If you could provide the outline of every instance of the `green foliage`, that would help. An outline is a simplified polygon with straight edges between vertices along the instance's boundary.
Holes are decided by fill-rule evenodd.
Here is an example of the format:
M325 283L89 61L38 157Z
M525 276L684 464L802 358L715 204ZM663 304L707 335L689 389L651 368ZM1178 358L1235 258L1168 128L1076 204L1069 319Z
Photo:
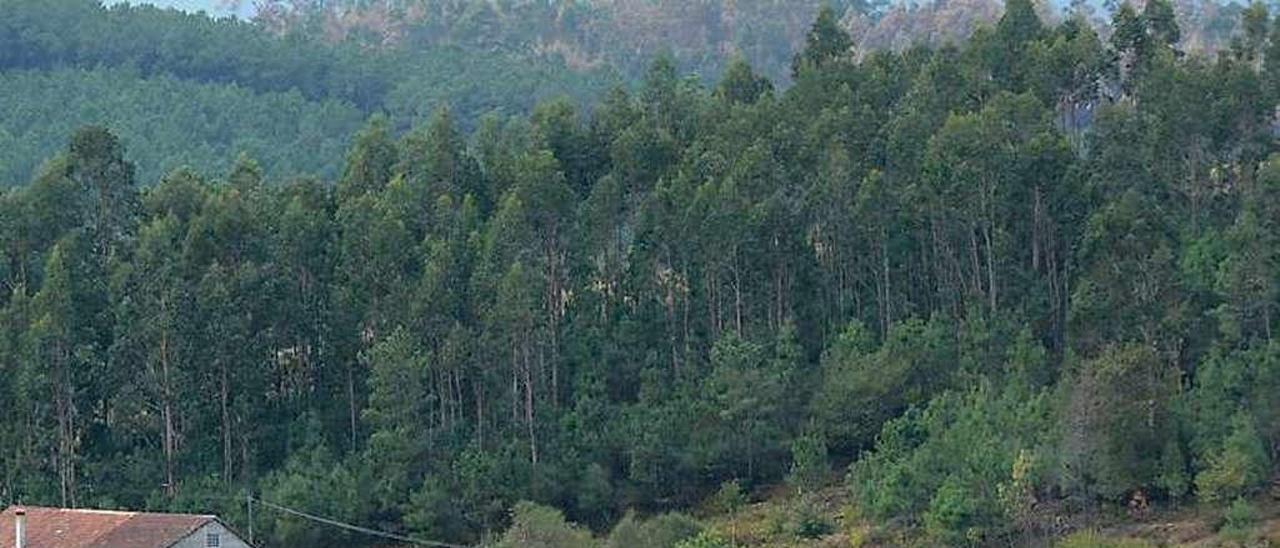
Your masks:
M1120 539L1110 538L1096 531L1082 531L1069 536L1054 545L1058 548L1149 548L1153 546L1150 542L1138 539Z
M425 412L426 394L424 383L428 376L427 361L414 346L414 342L405 330L398 329L385 339L376 343L370 351L369 396L361 417L370 430L365 464L373 471L377 479L379 495L390 498L388 504L394 504L397 495L404 493L398 486L408 483L418 483L419 468L405 465L421 461L424 450L423 443L426 437L420 418Z
M702 406L706 414L702 420L703 427L695 433L695 437L706 440L703 446L704 458L724 469L727 476L739 476L750 479L762 474L761 467L767 466L776 470L780 454L785 451L785 402L789 371L784 364L766 359L763 348L729 334L716 343L711 352L711 372L704 382Z
M311 174L330 178L336 175L349 139L365 116L351 105L331 100L310 101L295 91L257 93L238 87L181 80L165 75L144 78L130 70L105 68L61 69L46 71L0 71L0 183L7 185L21 181L37 170L41 162L53 154L79 125L99 124L112 128L129 147L129 157L138 167L138 181L151 185L171 171L186 165L204 174L228 174L238 154L246 153L262 162L270 178L278 179Z
M1112 17L1112 23L1113 33L1111 39L1112 46L1119 52L1142 52L1147 46L1147 35L1143 20L1129 2L1122 2Z
M1270 464L1270 457L1248 413L1239 412L1232 419L1229 434L1224 441L1220 450L1207 456L1205 464L1195 480L1198 497L1209 502L1222 502L1250 494L1267 480Z
M787 479L790 485L800 491L813 491L823 487L830 475L830 466L828 456L828 449L824 437L819 433L811 433L797 437L792 443L791 448L792 459L790 471Z
M1260 443L1263 448L1273 446L1277 438L1277 429L1271 425L1278 410L1273 389L1280 380L1275 344L1266 344L1248 350L1229 353L1217 352L1206 357L1197 373L1195 385L1187 395L1190 412L1189 424L1194 434L1191 445L1191 457L1196 459L1200 470L1208 470L1208 463L1217 462L1226 456L1224 450L1234 446L1238 452L1233 458L1256 462L1257 452L1249 446Z
M1241 542L1247 539L1251 532L1258 522L1258 513L1255 507L1246 499L1242 497L1236 497L1223 513L1223 522L1220 532L1226 539Z
M890 4L881 0L797 0L786 4L714 2L692 5L683 1L659 0L646 4L607 2L582 2L567 4L527 3L500 7L484 3L455 5L448 0L421 0L411 11L393 2L361 0L331 0L321 3L267 0L258 14L273 27L283 27L298 32L317 32L320 20L326 22L323 28L367 47L405 46L445 46L467 51L498 51L526 53L532 48L547 48L544 57L561 57L574 66L605 64L633 76L644 72L655 48L669 49L681 65L702 76L718 75L736 56L744 56L774 79L785 79L795 44L802 39L808 25L823 6L831 7L837 19L875 16Z
M410 495L409 501L405 506L404 524L417 538L464 538L466 531L462 510L453 498L448 486L440 476L427 475L420 487Z
M176 130L120 107L121 119L76 131L62 151L0 146L25 166L52 155L27 186L0 193L0 413L0 499L52 505L198 509L202 495L244 493L345 522L456 543L598 545L582 524L609 534L610 546L723 545L725 541L675 511L706 502L729 514L782 480L813 496L832 464L852 463L846 481L862 519L889 526L892 539L942 545L1018 543L1043 528L1041 508L1178 502L1189 494L1219 506L1264 486L1280 436L1280 346L1274 342L1280 161L1271 160L1271 67L1228 54L1214 60L1174 55L1164 6L1119 10L1110 48L1079 20L1047 28L1027 2L1011 2L1002 24L950 47L855 53L835 9L818 18L794 86L776 89L741 62L713 89L683 74L677 57L659 56L634 94L621 88L590 109L566 98L541 104L527 117L494 114L468 137L468 112L417 98L405 82L472 77L434 73L418 54L384 49L364 36L314 50L235 24L124 8L103 17L162 44L202 25L232 52L299 56L217 69L222 55L194 46L143 56L148 47L95 20L89 47L62 33L0 33L4 67L71 66L41 85L84 77L85 93L113 105L112 93L201 106ZM369 540L274 514L258 517L269 546L367 546ZM823 537L831 526L812 499L765 525L786 536ZM38 16L53 5L71 21L103 12L80 0L24 1L0 8ZM11 112L35 111L63 130L35 85L18 90ZM149 155L192 164L149 186ZM474 28L511 23L480 3L467 8ZM48 93L72 121L92 98ZM364 114L400 97L405 102L356 129ZM176 152L187 137L214 144L198 155ZM534 96L542 84L513 82L509 88ZM498 65L474 69L516 81ZM354 43L368 56L344 57Z
M667 513L644 520L638 519L633 512L629 512L614 526L605 543L605 548L672 548L699 535L704 528L690 517L677 513Z
M955 546L979 544L987 533L979 524L992 520L983 514L987 511L981 507L984 502L972 497L973 488L961 484L954 476L949 476L936 491L923 518L927 534L936 541L944 545Z
M607 525L609 519L613 518L615 496L609 472L599 464L593 463L588 465L579 482L575 487L576 495L576 506L585 523Z
M263 480L262 498L293 508L303 508L328 518L349 522L363 521L364 511L359 478L345 463L337 460L323 446L312 446L295 452L282 469ZM288 515L275 514L270 519L264 536L279 546L305 545L312 546L344 546L356 541L351 534L326 528L317 528L314 523Z
M1064 488L1117 501L1137 490L1155 485L1162 476L1162 463L1172 460L1175 456L1161 457L1169 439L1176 439L1176 419L1173 408L1177 385L1172 372L1148 346L1131 345L1106 350L1099 357L1084 364L1071 386L1071 393L1067 401L1067 416L1077 417L1063 427L1060 478Z
M1160 468L1155 485L1172 501L1176 503L1189 493L1191 485L1191 480L1188 476L1186 458L1177 437L1171 437L1166 441L1166 445L1161 454Z
M1044 395L1029 396L1023 391L1012 387L999 394L985 386L966 394L948 392L886 424L873 451L852 466L848 481L863 510L879 520L899 515L922 521L932 537L943 543L980 543L1012 525L1017 517L1021 486L1035 484L1026 455L1047 441L1050 412Z
M1033 3L1027 0L1007 0L1005 7L1005 11L996 27L997 35L1010 44L1020 45L1039 38L1043 30L1043 25L1035 11L1035 7Z
M720 99L730 104L751 104L773 90L773 84L765 77L755 74L751 67L743 60L739 58L731 62L717 88L716 93Z
M747 496L737 480L723 482L710 501L710 505L717 513L731 515L735 513L743 507L748 501Z
M1170 46L1177 44L1181 39L1181 32L1178 25L1172 4L1167 0L1154 0L1144 4L1142 15L1148 29L1148 33L1160 44Z
M512 512L512 525L504 534L496 546L500 548L515 548L519 547L538 548L589 548L596 545L589 532L585 531L565 522L563 515L557 510L525 501L516 504Z
M823 515L819 509L811 502L803 501L797 506L793 517L796 537L809 540L821 538L833 532L836 528L829 516Z
M675 545L675 548L727 548L731 544L718 534L710 530L706 530L694 537L680 542Z
M131 146L131 158L140 168L140 179L149 185L173 169L188 165L206 173L226 173L236 155L245 152L258 159L274 179L316 174L330 179L340 173L342 153L361 121L370 114L387 111L402 129L427 118L438 106L451 106L469 128L490 111L528 112L538 100L564 95L585 99L618 83L609 70L570 70L562 60L483 49L444 46L387 50L362 49L353 43L329 44L303 31L278 37L265 25L126 4L107 8L92 0L19 1L0 5L0 177L0 187L28 178L77 126L96 123L114 128Z
M937 319L927 322L912 319L892 327L879 348L871 347L870 336L861 324L851 324L837 339L823 357L823 381L814 403L814 411L832 447L839 451L857 450L870 444L884 422L899 414L909 406L924 403L934 391L947 384L946 368L953 356L943 322Z
M792 65L792 77L798 77L804 69L819 70L831 64L845 60L852 54L852 40L846 31L839 26L836 13L829 4L820 8L815 21L806 36L805 48L796 57Z

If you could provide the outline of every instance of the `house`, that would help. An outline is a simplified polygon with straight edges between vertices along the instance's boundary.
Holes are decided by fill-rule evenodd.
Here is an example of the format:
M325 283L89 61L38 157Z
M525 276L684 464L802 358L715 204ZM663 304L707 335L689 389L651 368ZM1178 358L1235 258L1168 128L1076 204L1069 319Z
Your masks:
M215 516L73 509L11 506L0 513L0 548L250 548L249 544L227 527Z

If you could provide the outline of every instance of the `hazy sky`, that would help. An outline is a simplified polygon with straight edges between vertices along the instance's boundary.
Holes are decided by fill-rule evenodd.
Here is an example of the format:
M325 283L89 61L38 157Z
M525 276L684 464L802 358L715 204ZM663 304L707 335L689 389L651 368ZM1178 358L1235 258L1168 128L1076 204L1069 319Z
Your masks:
M140 4L144 3L164 7L171 7L191 11L198 11L203 10L212 14L221 15L231 14L232 10L226 7L229 4L233 4L237 2L228 2L224 0L107 0L108 4L125 2L133 4ZM248 15L251 11L251 1L238 2L244 6L239 10L240 15Z

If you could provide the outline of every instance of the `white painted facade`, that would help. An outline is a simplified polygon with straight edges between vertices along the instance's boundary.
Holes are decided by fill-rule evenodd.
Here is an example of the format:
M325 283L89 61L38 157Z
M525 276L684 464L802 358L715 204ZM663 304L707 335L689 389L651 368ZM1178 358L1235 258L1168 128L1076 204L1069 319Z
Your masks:
M174 544L169 548L251 548L249 544L243 540L216 520L211 520L188 536ZM217 535L217 543L213 544L211 535Z

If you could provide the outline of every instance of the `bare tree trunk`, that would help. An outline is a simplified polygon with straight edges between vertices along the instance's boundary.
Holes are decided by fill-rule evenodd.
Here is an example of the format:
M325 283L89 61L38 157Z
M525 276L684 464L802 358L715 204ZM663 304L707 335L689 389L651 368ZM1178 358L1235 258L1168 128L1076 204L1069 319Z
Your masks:
M76 447L74 419L75 421L74 390L71 382L68 362L70 358L63 344L59 343L56 349L56 364L55 375L58 380L54 388L56 413L59 426L59 439L57 459L59 472L61 501L63 506L77 507L77 501L75 475L75 455Z
M892 292L887 243L887 229L882 225L881 230L880 254L881 256L881 269L883 277L883 292L881 308L882 310L882 334L886 334L893 320L891 298Z
M452 424L456 425L460 424L464 418L463 401L463 393L461 371L454 371L451 376L453 385L452 389L454 393L452 412Z
M667 264L663 266L669 274L663 279L659 280L664 290L664 297L665 329L667 333L669 351L671 359L673 373L678 373L680 369L677 335L676 290L675 270L672 264L669 248L665 253Z
M707 291L707 309L710 323L709 328L713 339L718 338L721 331L720 318L720 295L718 289L718 276L715 275L713 268L709 267L704 279L704 283Z
M559 262L561 257L558 251L558 228L553 226L551 233L551 238L547 245L546 254L548 265L548 289L547 302L549 317L548 329L550 333L551 367L551 403L553 407L557 406L558 400L558 374L559 328L562 315L561 305L562 297Z
M223 454L224 482L231 482L233 478L233 441L234 437L232 419L229 403L230 393L228 366L225 359L221 361L220 389L220 403L223 428Z
M167 332L161 335L160 351L161 373L161 408L164 432L163 437L163 448L165 463L165 494L171 498L175 495L176 491L173 462L176 449L172 399L168 336Z
M525 418L530 445L532 463L536 465L538 461L538 455L536 438L535 433L533 399L533 389L530 371L531 367L529 360L528 344L526 335L526 340L523 363L523 372L525 388L524 395Z
M472 384L475 401L476 425L476 438L479 445L483 448L484 442L484 420L483 407L484 405L483 390L479 379L473 379Z
M742 321L743 313L742 309L743 305L739 258L737 248L733 253L733 267L734 285L735 307L735 328L737 336L742 336L743 332L742 325Z
M684 272L682 279L686 281L686 293L682 301L683 321L683 346L684 348L683 359L687 360L691 351L690 346L691 342L690 331L690 307L691 295L689 290L689 277L687 272Z
M1042 190L1040 186L1036 185L1033 192L1033 214L1031 244L1032 244L1032 264L1033 272L1039 272L1041 260L1041 245L1043 224L1042 219Z
M350 449L353 453L357 447L357 414L355 394L355 383L354 376L355 362L349 362L347 369L347 393L349 405L350 445Z
M981 262L980 257L980 247L977 237L979 230L976 226L969 226L968 231L970 242L969 251L971 271L970 281L971 291L976 295L985 295L983 288L983 279Z
M784 268L780 262L774 268L773 282L774 298L770 300L771 306L774 310L770 317L771 329L776 330L780 329L783 322L785 300L783 295L784 277Z
M518 343L513 340L511 350L512 367L511 371L512 375L511 380L511 420L514 427L518 423L518 410L517 403L519 400L519 390L518 390L520 371L522 365Z
M990 310L993 314L997 308L997 293L996 278L994 266L994 251L992 239L990 222L984 224L983 229L983 234L987 251L986 256L988 284L988 293L990 306Z

